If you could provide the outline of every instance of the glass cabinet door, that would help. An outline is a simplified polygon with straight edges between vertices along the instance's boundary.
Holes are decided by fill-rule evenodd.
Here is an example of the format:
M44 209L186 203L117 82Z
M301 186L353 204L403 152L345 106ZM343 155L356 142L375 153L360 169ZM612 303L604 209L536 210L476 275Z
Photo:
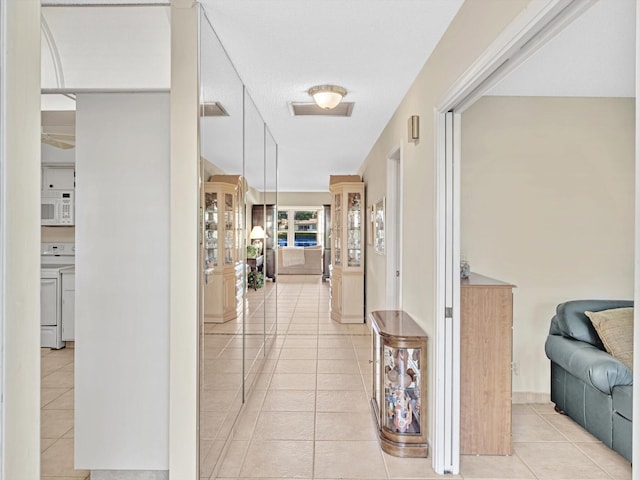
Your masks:
M420 389L421 385L420 370L420 357L422 352L420 348L396 348L384 345L384 380L385 384L384 395L384 409L381 413L383 428L393 433L416 434L421 434L420 422L421 406Z
M205 235L205 247L206 251L205 266L206 270L212 268L218 265L218 217L217 194L212 192L210 193L205 193L204 229Z
M224 213L225 217L225 224L224 228L225 236L225 264L229 265L233 264L234 233L233 216L234 218L233 199L233 195L231 194L225 193L225 209Z
M334 260L334 265L341 265L341 245L342 239L341 232L342 210L341 199L342 201L342 195L337 193L334 197L334 251L335 255Z
M361 263L361 227L362 223L361 200L361 195L357 192L348 193L348 216L347 220L348 236L347 240L348 258L348 266L359 267Z

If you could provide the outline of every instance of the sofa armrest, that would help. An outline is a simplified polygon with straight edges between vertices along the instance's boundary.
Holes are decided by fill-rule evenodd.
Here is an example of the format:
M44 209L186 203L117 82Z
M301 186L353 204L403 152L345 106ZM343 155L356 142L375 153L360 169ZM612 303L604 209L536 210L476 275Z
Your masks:
M601 350L594 346L587 343L555 335L548 335L545 345L545 351L548 358L574 376L604 393L611 395L614 386L621 385L633 385L633 376L629 369L620 361L606 352Z

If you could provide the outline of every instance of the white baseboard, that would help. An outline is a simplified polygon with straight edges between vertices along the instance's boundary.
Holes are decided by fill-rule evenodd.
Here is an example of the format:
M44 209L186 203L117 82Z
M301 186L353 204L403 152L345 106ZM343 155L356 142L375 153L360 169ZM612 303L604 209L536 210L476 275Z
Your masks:
M543 392L512 392L512 404L543 404L550 403L550 394Z

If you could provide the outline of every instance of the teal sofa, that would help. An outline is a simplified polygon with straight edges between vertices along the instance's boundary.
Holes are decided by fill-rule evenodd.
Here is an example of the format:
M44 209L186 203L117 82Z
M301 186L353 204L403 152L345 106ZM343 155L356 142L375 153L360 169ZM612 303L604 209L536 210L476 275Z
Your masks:
M576 300L559 304L552 319L549 333L545 345L546 356L551 360L551 400L556 406L556 410L566 414L597 438L631 462L632 452L632 392L633 376L631 371L620 361L607 353L589 318L583 313L587 311L597 311L633 306L633 301L615 300Z

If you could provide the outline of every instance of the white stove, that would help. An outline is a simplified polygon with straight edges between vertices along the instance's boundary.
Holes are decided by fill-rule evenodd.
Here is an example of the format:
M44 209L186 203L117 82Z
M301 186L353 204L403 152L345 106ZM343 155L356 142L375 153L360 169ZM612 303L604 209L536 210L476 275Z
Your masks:
M57 349L65 347L65 340L73 340L75 299L75 243L61 242L41 244L41 346Z

